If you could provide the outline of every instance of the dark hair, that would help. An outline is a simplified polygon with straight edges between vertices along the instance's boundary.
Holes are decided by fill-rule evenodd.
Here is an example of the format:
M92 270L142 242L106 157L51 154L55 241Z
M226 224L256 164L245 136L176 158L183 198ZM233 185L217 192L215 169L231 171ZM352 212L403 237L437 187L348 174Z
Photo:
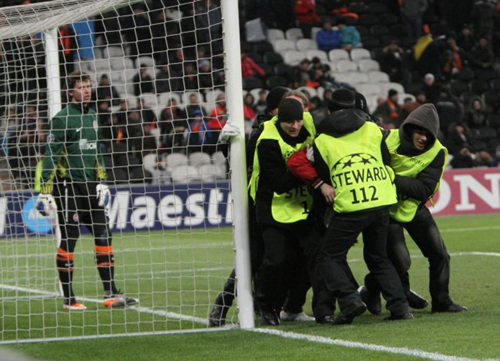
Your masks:
M67 87L68 91L69 91L73 90L77 82L90 81L90 75L84 72L79 71L75 71L68 74L67 79Z

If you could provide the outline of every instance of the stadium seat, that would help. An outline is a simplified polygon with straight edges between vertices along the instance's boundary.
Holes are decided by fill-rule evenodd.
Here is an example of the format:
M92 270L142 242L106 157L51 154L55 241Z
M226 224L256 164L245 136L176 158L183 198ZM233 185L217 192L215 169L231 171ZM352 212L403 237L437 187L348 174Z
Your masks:
M257 42L252 44L252 52L255 53L264 54L268 52L274 51L273 45L268 41L260 41L262 42Z
M322 28L320 27L312 27L311 30L311 34L310 38L315 41L316 40L316 36L318 32L322 30Z
M322 50L317 50L311 49L306 51L306 58L311 60L316 57L320 59L322 62L327 61L328 61L328 56L326 52Z
M390 79L388 74L384 72L376 70L374 70L367 72L367 73L369 80L369 82L373 83L384 82L390 82ZM419 86L420 88L420 83Z
M378 62L376 60L370 59L360 59L358 63L359 70L362 72L368 72L376 70L380 70L380 66Z
M498 114L492 113L487 116L487 125L492 128L498 130L496 131L500 131L500 114Z
M467 82L473 79L474 79L475 75L473 70L470 68L465 66L460 69L460 70L456 75L456 79Z
M351 72L350 81L349 83L354 86L354 85L364 83L368 83L369 81L368 75L366 73L358 72Z
M381 89L380 88L379 84L365 83L361 84L356 85L356 91L364 95L367 99L372 95L377 95L375 96L381 95L385 95Z
M334 62L341 60L350 60L349 54L346 50L342 49L333 49L328 52L329 61Z
M389 90L392 89L396 90L399 94L404 94L405 92L405 90L402 84L393 82L388 82L390 83L383 83L379 84L381 90L383 95L387 95Z
M223 153L222 151L215 151L211 156L211 160L213 164L227 163L226 162L226 158Z
M144 93L140 95L140 98L144 101L146 106L152 108L154 108L158 106L157 101L158 103L158 99L156 95L151 93Z
M469 86L471 91L477 94L479 94L487 90L489 90L489 83L485 80L478 79L474 79L469 82Z
M277 75L273 75L269 77L268 77L265 82L268 89L271 89L278 86L287 87L288 85L288 80L285 78Z
M129 171L129 181L132 183L151 183L152 181L152 177L151 173L148 172L147 173L149 173L147 177L144 168L140 166L135 166L137 167L132 167Z
M185 184L194 182L200 180L200 175L197 168L189 165L179 165L172 168L170 174L172 179L172 183L177 184Z
M256 88L262 88L263 86L263 82L260 78L252 77L250 78L244 78L243 81L243 89L249 91Z
M122 47L118 46L110 46L103 48L103 50L102 52L103 58L120 58L125 57L125 53Z
M215 104L215 101L218 95L222 93L223 93L223 91L219 89L216 89L206 92L205 97L205 102L211 104ZM202 101L202 98L200 98L200 101Z
M291 51L287 51L284 55L284 62L289 65L294 66L298 65L305 57L305 54L302 52L289 50Z
M191 103L190 102L189 99L192 94L197 95L198 100L200 103L203 102L204 98L203 94L199 92L195 91L186 91L182 93L181 94L181 99L182 103L185 106Z
M343 83L351 84L352 77L355 75L352 75L358 72L356 71L340 71L342 72L337 72L330 74L334 77L335 81Z
M285 33L285 38L291 40L295 40L302 39L305 37L301 28L289 28L291 29L287 29Z
M280 54L273 51L272 51L265 53L263 56L263 62L272 65L274 65L285 62L284 61L283 56Z
M373 25L381 23L380 22L379 18L376 14L368 13L364 13L366 14L361 14L359 17L358 24L366 27L369 28Z
M278 39L273 42L274 51L278 53L281 53L287 50L297 50L295 45L295 41L294 40L282 39Z
M158 103L160 106L161 107L165 107L171 99L175 99L177 103L177 104L181 104L181 99L179 95L175 92L164 92L158 94Z
M170 171L174 168L178 166L187 166L188 164L188 158L185 154L181 153L171 153L165 155L164 158L165 165L166 169L170 170Z
M269 42L273 43L274 40L281 39L285 39L285 34L282 30L278 29L271 28L267 30L267 37L269 41Z
M490 81L498 78L499 76L498 72L494 69L481 69L479 70L475 70L475 75L476 79Z
M364 59L372 59L371 54L369 50L362 48L353 48L350 53L351 60L357 63L361 60Z
M302 86L296 89L303 92L307 92L308 95L309 93L309 98L311 98L317 96L318 96L317 91L315 88L304 86Z
M211 158L209 154L204 152L194 152L190 154L189 153L188 159L189 165L196 167L198 167L204 164L211 164Z
M450 83L450 90L452 94L458 97L465 91L466 91L469 89L467 83L459 80L452 80Z
M138 68L142 65L144 65L149 68L154 68L155 66L155 62L153 58L148 56L142 56L137 58L135 64L136 64L136 68Z
M366 12L369 13L376 14L380 14L387 13L388 11L388 9L386 5L380 2L368 2Z
M315 40L309 39L298 39L296 42L296 46L297 50L302 51L312 50L316 50L317 48L317 43Z
M384 25L376 24L371 26L370 26L369 30L370 30L371 35L378 38L382 38L383 36L391 34L390 33L390 31L388 27Z
M290 65L282 63L279 63L275 65L274 70L274 75L285 76L285 77L288 76L288 75L292 69L292 68Z
M396 15L392 13L380 13L379 15L380 23L385 25L388 26L394 25L399 23L399 17Z
M199 171L199 178L204 182L212 182L216 179L218 174L217 169L217 167L211 164L202 164L197 168Z
M336 68L338 72L344 72L357 71L358 69L358 67L356 63L352 61L348 60L340 60L336 62Z

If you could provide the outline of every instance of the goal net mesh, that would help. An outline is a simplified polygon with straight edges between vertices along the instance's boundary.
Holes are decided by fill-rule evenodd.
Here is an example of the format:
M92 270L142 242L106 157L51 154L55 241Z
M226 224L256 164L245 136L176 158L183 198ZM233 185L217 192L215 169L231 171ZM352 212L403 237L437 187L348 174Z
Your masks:
M0 242L0 344L4 343L110 335L175 332L205 328L214 301L234 266L231 195L229 181L229 163L216 140L226 119L223 35L220 1L57 0L0 9ZM75 249L73 286L77 299L87 307L86 311L65 310L56 264L56 255L60 238L55 214L44 218L35 208L37 194L36 169L45 153L52 115L71 101L67 91L67 74L79 70L90 75L93 91L90 106L97 113L100 136L99 148L102 153L112 197L108 216L113 238L116 283L121 292L139 300L138 304L124 308L105 308L103 285L96 267L94 238L83 223ZM55 61L59 61L56 96L48 86L54 82L47 67ZM57 29L57 54L47 54L50 29ZM234 306L228 314L227 325L236 324L237 316Z

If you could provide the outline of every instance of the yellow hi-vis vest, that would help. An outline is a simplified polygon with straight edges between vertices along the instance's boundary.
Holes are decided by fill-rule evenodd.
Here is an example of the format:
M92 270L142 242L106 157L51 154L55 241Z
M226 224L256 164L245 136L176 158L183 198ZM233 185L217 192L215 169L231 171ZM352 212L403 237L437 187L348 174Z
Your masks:
M435 158L441 150L445 150L445 160L440 179L431 197L437 192L440 186L444 173L447 162L448 152L446 148L437 139L432 147L427 151L421 154L414 156L402 155L396 152L401 143L398 129L393 129L390 133L386 140L391 156L393 170L398 175L412 178L416 178ZM390 208L390 213L392 218L400 222L410 222L414 217L421 202L420 201L398 193L398 203Z
M326 134L320 134L315 140L315 144L321 156L330 169L331 180L336 193L333 209L339 213L346 213L367 210L379 207L395 204L397 200L392 169L384 165L380 147L383 140L382 132L378 126L370 122L366 122L362 127L351 133L338 137L333 137Z
M271 209L273 219L277 222L288 224L293 223L307 219L313 200L312 194L306 185L302 185L282 194L273 193ZM303 143L299 143L294 147L287 143L282 139L276 126L277 120L276 116L263 124L264 129L257 141L256 148L257 148L262 139L274 139L278 141L283 159L286 161L295 153L311 145L316 134L316 130L314 124L312 116L306 111L304 115L303 125L310 135ZM260 167L257 150L254 155L253 172L249 184L251 198L255 201L260 177Z

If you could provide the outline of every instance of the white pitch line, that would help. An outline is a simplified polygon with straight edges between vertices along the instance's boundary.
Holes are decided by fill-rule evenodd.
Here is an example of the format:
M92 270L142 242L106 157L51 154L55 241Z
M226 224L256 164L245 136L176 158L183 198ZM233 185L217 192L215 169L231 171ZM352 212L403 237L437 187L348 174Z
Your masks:
M442 361L495 361L493 360L484 360L453 356L436 353L427 352L419 350L414 350L406 348L385 346L373 344L334 339L325 337L301 334L293 332L288 332L270 329L258 328L253 329L248 329L248 331L277 336L285 338L303 340L311 342L357 349L363 349L368 350L408 356L412 356L426 359Z

